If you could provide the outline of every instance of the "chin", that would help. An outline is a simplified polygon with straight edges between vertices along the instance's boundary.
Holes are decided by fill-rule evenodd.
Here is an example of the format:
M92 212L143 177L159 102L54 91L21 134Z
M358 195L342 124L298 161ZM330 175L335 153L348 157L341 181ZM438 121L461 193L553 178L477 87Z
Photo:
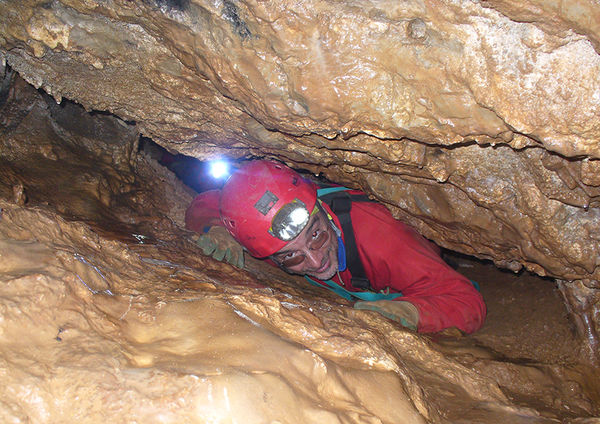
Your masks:
M320 273L316 274L317 273L313 273L307 274L310 276L318 279L324 281L324 280L328 280L334 277L336 273L338 266L338 262L336 257L331 263L329 267L324 271Z
M322 281L329 280L334 277L336 273L335 269L334 269L330 271L326 271L318 275L314 275L312 276Z

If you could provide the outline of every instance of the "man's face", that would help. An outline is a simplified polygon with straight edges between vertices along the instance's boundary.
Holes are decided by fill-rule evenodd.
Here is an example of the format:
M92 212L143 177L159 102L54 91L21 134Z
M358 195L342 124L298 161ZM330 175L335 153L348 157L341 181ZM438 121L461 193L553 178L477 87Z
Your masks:
M282 268L288 272L295 274L308 275L321 280L328 280L334 276L338 268L338 260L337 256L338 244L337 236L334 231L325 213L319 209L317 213L313 214L309 220L306 226L296 238L287 244L284 248L272 255L272 259Z

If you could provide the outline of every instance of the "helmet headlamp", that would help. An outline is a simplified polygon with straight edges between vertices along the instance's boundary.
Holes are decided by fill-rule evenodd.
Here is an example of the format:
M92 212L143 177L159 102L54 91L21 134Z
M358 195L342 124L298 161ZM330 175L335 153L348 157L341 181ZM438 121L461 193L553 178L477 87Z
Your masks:
M239 242L256 258L267 258L284 247L308 225L306 212L300 211L290 214L295 209L306 209L311 213L317 201L316 185L282 163L266 160L253 160L243 164L232 174L224 185L220 195L219 210L222 222L233 236ZM284 209L278 217L274 218L283 206L292 203Z
M307 224L310 217L310 213L303 202L297 199L294 200L294 201L283 206L272 219L271 228L269 229L269 233L283 241L289 241L297 237Z

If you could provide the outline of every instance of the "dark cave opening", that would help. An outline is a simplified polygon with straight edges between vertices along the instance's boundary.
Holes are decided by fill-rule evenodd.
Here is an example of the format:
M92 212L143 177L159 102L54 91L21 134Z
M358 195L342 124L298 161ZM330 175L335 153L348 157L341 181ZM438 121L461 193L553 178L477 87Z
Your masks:
M221 188L228 176L244 162L261 158L251 156L240 158L236 158L224 156L208 160L201 160L194 157L179 153L173 153L155 142L150 138L140 135L138 152L146 155L175 174L180 181L188 187L198 193ZM337 185L326 178L322 174L316 175L305 169L293 168L296 172L320 186ZM224 169L214 169L220 167Z
M239 161L231 158L224 158L212 161L203 161L196 158L179 153L172 153L149 138L148 137L140 136L138 152L145 154L172 172L187 186L198 193L221 188L226 179L227 175L215 175L212 168L217 162L226 164L227 169L223 172L229 174Z

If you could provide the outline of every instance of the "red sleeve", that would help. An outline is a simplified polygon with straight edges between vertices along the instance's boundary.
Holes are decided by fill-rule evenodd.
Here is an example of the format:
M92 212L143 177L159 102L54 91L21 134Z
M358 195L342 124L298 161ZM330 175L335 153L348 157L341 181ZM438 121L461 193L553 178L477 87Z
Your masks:
M209 227L217 225L222 226L219 209L220 195L220 190L211 190L202 193L195 197L185 213L185 220L186 228L201 234L205 232L205 227Z
M448 266L439 255L439 249L420 235L410 227L394 218L384 205L373 203L353 203L351 215L360 255L368 277L374 290L383 290L388 287L394 291L400 291L404 295L397 300L409 301L416 306L419 311L420 319L418 328L419 332L434 332L454 326L468 333L478 330L483 324L486 314L486 308L482 297L469 280Z

